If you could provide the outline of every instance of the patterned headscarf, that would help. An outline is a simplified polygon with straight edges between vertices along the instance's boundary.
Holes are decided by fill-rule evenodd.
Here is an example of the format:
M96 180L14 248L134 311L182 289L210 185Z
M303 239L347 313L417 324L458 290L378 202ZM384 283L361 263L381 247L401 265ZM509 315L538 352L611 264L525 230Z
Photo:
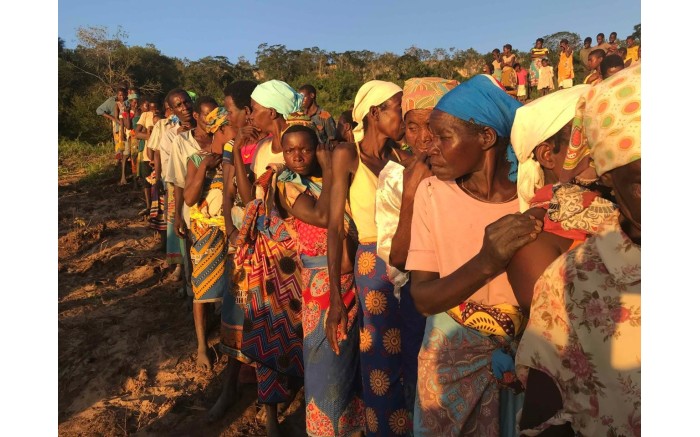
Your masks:
M214 133L221 127L228 124L228 111L224 107L220 106L208 113L205 119L206 125L205 129L207 133Z
M503 88L489 75L480 74L461 84L442 97L435 108L468 122L472 121L477 124L493 128L500 137L510 138L512 126L514 121L516 110L523 105L505 92ZM517 177L517 159L510 143L507 149L507 157L512 166L509 174L509 180L516 183Z
M359 143L364 137L364 130L363 119L369 112L371 107L380 105L398 93L403 91L400 87L394 83L377 80L373 80L362 85L357 94L354 101L354 107L352 113L353 121L358 124L353 130L353 135L356 143Z
M590 166L594 167L597 174L601 175L611 170L625 165L641 158L641 64L627 68L603 81L589 90L578 102L572 128L572 135L562 173L562 182L568 182Z
M298 93L289 85L283 81L275 80L271 80L264 83L257 85L250 97L264 107L274 109L286 119L288 118L290 114L301 110L303 95Z
M454 88L460 83L455 80L448 80L436 77L424 77L422 78L413 78L406 80L403 90L402 105L402 116L405 118L406 113L414 109L433 109L437 104L441 97Z
M281 138L289 128L295 125L300 125L308 127L313 128L313 122L309 116L303 111L299 111L292 113L286 118L287 126L281 133ZM311 130L313 130L316 134L318 136L317 130L315 128Z
M578 85L571 88L558 91L537 99L517 109L511 133L511 141L519 163L517 180L518 194L521 212L527 210L536 190L544 186L544 172L541 166L534 157L534 151L537 146L559 132L559 130L574 118L576 106L579 99L586 91L590 89L590 85Z

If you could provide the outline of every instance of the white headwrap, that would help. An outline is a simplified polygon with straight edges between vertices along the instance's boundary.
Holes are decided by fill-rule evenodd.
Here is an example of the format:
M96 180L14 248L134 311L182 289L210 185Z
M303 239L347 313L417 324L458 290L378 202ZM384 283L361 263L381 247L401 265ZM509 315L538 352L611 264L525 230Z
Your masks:
M364 130L363 119L368 114L371 107L380 105L398 93L402 92L402 88L393 83L379 80L373 80L364 84L359 90L355 98L352 114L353 120L358 124L353 130L353 135L356 143L359 143L364 138Z
M521 213L527 210L536 190L544 186L544 172L540 164L534 157L533 151L540 144L553 136L569 122L574 118L577 101L592 86L588 85L578 85L571 88L560 90L535 100L517 109L510 137L516 155L519 162L517 182L517 187Z

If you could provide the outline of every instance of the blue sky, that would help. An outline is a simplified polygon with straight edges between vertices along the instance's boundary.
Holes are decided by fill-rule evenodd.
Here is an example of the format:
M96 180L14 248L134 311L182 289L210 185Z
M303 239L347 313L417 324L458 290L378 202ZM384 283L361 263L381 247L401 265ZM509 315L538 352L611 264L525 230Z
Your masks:
M129 0L117 2L104 2L89 0L61 0L58 5L58 36L64 39L67 47L72 48L77 44L76 29L81 26L107 26L112 34L119 24L128 35L127 44L132 45L154 44L164 55L195 60L208 56L225 56L234 62L241 55L254 62L258 44L285 44L289 50L316 46L328 51L365 50L400 53L412 45L431 50L437 48L475 49L484 53L509 42L516 50L529 51L537 37L562 31L570 31L595 39L596 33L616 31L621 39L631 33L634 25L641 22L641 5L639 0L597 0L486 1L474 2L466 0L414 1L355 0L336 2L299 0L295 1L222 1L203 4L193 1L148 2Z

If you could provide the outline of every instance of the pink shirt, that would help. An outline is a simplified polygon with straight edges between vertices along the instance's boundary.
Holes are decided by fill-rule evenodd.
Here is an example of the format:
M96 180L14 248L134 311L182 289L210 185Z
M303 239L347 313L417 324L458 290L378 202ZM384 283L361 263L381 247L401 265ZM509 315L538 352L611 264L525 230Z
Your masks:
M522 68L521 69L517 74L518 81L518 85L526 85L527 83L527 78L528 72L526 69Z
M434 176L423 180L416 191L411 232L411 241L405 270L414 270L436 272L442 277L449 275L476 255L481 248L486 226L505 215L519 212L519 204L517 198L510 202L497 204L477 201L460 189L454 181L441 181ZM518 306L505 272L490 281L468 300L483 304L493 305L507 303Z

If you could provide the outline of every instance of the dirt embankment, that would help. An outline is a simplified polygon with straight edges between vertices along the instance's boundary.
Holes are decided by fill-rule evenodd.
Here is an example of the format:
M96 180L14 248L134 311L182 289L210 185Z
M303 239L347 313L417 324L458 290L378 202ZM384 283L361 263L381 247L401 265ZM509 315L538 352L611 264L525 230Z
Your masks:
M168 281L157 237L137 214L143 206L142 193L131 185L118 188L116 170L87 184L81 183L75 175L64 175L59 182L59 326L59 400L59 435L182 435L265 436L260 404L256 403L255 383L241 384L240 399L224 418L213 424L206 423L206 412L215 402L221 388L221 373L228 357L218 357L212 373L206 374L195 369L194 354L196 344L191 311L186 300L177 296L178 283ZM304 435L303 391L283 417L282 429L286 436ZM213 316L209 342L214 347L218 342L218 319Z

